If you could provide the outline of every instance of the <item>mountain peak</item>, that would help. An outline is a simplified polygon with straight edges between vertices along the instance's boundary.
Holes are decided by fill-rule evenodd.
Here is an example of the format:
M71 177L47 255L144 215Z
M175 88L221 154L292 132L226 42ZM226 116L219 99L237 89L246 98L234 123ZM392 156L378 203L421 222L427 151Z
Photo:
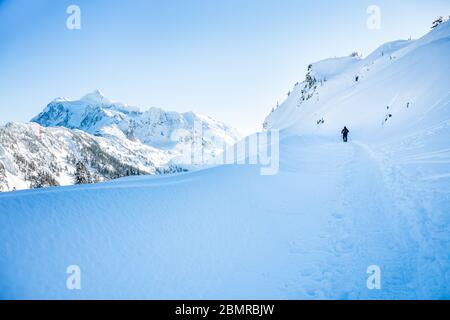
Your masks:
M70 99L66 97L58 97L51 101L51 102L55 103L62 102L66 102L70 101Z
M82 101L86 101L91 102L104 104L112 102L107 98L106 98L102 92L98 89L88 94L87 94L80 99Z

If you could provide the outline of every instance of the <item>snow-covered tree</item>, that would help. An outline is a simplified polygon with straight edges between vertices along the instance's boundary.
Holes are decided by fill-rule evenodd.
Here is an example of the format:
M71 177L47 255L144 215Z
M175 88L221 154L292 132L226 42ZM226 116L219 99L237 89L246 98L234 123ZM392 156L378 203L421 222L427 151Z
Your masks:
M58 183L51 174L43 170L38 170L37 174L29 176L27 179L30 183L30 188L32 189L48 187L52 186L56 186L60 185Z
M4 166L2 162L0 162L0 192L3 191L4 186L5 186L5 190L8 186L6 176L6 171Z
M87 169L83 162L79 161L78 161L76 165L75 180L75 184L87 184L91 182L90 174Z

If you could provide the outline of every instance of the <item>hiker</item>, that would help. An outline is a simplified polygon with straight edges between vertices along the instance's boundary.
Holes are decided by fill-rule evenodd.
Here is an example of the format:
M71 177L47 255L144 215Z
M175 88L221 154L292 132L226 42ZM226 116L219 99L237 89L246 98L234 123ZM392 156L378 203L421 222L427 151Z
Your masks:
M345 125L343 129L341 132L341 133L343 136L343 141L346 142L348 141L348 135L349 131Z

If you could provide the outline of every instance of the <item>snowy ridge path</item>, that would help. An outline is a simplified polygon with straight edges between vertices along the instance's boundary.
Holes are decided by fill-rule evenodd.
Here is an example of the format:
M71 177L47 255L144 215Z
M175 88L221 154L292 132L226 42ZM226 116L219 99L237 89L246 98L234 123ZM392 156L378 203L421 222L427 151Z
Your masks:
M414 292L408 284L410 280L408 276L411 268L412 252L408 247L408 235L405 230L401 228L402 224L398 215L397 205L386 187L379 165L370 153L357 142L351 142L345 148L352 148L352 155L343 171L341 185L343 186L340 201L336 206L336 221L332 222L329 233L333 236L330 244L334 249L335 255L330 261L331 265L335 264L339 275L343 279L342 283L336 282L331 292L343 292L336 298L345 299L357 299L414 298ZM375 264L381 268L382 276L382 290L375 290L371 291L360 284L369 277L366 273L367 267Z
M416 254L414 262L417 276L414 281L418 296L423 297L447 299L450 297L450 218L449 214L450 202L450 173L448 169L450 162L450 155L447 148L450 131L450 122L447 120L438 125L386 144L377 147L377 153L380 161L386 164L383 168L386 183L401 209L399 213L403 218L403 222L409 231L411 236L410 246Z
M296 243L293 253L301 255L296 263L300 271L300 277L286 285L286 292L290 298L374 299L387 298L414 298L413 290L408 284L411 273L411 251L408 247L408 235L400 228L401 224L397 217L397 209L384 183L378 164L366 150L357 144L351 143L345 145L341 143L322 143L317 146L310 146L310 149L316 149L317 157L312 156L309 150L305 150L307 156L317 167L314 171L316 180L323 184L334 185L333 192L315 196L318 203L327 203L327 209L312 212L308 220L320 220L318 216L322 216L323 230L317 233L305 232ZM378 265L382 271L382 290L371 291L366 288L367 266ZM292 293L291 286L295 288L296 293Z
M432 283L429 291L427 278L444 270L432 270L433 262L420 265L428 268L418 269L421 251L417 251L409 233L402 225L406 219L394 205L393 196L386 184L378 159L367 149L356 143L343 143L320 138L290 137L281 141L280 172L274 176L261 176L257 166L226 166L168 177L137 177L93 185L0 194L0 298L74 299L78 298L225 299L411 298L419 285L428 298L435 296ZM73 264L79 265L82 272L82 291L66 291L66 267ZM367 267L374 264L382 268L382 291L369 291L366 287ZM411 282L418 277L418 272L423 272L421 282Z

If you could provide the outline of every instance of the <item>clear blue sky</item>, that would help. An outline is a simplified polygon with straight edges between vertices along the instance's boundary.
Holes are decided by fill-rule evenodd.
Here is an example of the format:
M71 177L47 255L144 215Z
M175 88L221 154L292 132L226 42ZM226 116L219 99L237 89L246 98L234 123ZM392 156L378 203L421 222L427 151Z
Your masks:
M345 1L325 0L82 0L0 0L0 123L11 121L27 121L42 110L49 101L58 96L77 98L98 88L112 99L145 108L155 106L174 111L193 111L210 115L237 127L247 133L259 129L264 118L278 100L282 101L295 82L303 80L307 64L328 57L346 55L356 50L366 55L384 42L411 37L416 38L425 34L436 16L450 14L450 1L446 0L349 0ZM367 6L375 4L381 8L381 30L375 31L366 28ZM67 8L71 3L81 7L81 30L66 29Z

